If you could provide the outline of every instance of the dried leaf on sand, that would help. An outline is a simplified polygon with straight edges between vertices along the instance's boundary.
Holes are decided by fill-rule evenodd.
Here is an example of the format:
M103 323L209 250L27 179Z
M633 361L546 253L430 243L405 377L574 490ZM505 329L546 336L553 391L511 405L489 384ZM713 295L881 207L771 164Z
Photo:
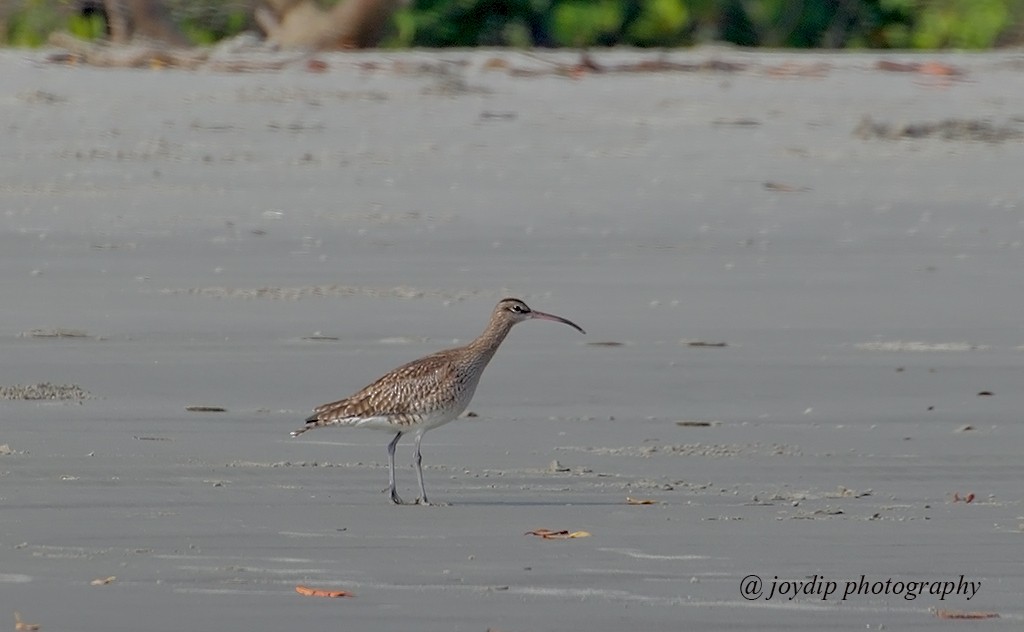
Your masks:
M302 585L297 585L295 588L296 592L304 596L336 598L341 597L351 597L355 596L351 592L343 590L330 590L313 588Z
M526 535L533 535L543 539L556 540L573 539L590 537L591 533L584 531L575 531L571 532L567 530L553 530L542 528L526 532Z
M15 632L31 632L40 630L41 628L40 624L27 623L21 620L20 614L16 611L14 612L15 620Z
M643 499L628 497L627 495L626 500L627 504L632 505L653 505L658 503L655 500L649 499Z

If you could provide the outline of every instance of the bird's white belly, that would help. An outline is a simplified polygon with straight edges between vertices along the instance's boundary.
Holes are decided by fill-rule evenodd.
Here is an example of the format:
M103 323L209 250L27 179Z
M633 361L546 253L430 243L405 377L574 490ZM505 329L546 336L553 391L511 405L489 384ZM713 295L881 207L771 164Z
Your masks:
M407 421L384 415L354 419L349 425L391 432L409 432L416 431L421 432L438 427L456 419L466 406L418 414L416 421Z

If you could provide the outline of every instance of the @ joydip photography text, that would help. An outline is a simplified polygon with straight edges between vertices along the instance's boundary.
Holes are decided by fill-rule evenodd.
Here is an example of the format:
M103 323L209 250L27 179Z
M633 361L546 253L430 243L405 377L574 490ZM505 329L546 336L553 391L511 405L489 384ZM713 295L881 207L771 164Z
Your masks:
M765 587L759 575L747 575L741 582L741 595L748 600L795 599L801 597L817 598L824 601L831 599L842 601L861 596L895 596L910 601L926 596L937 597L940 602L949 597L960 596L970 601L980 590L981 580L968 580L964 575L948 580L906 580L890 578L873 579L862 574L858 579L844 580L830 580L826 576L816 574L802 579L785 579L774 576Z

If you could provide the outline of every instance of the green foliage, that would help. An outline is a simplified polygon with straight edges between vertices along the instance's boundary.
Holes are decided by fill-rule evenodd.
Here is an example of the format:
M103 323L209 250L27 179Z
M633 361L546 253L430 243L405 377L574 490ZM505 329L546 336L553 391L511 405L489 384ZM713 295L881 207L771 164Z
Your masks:
M679 46L704 41L725 41L744 46L844 48L848 47L981 48L994 46L1016 21L1024 18L1024 0L770 0L416 0L396 17L398 34L390 43L400 46L432 46L525 45L586 47L606 45Z
M93 14L89 15L73 15L69 16L67 26L69 32L77 38L89 41L101 39L106 36L106 24L104 19L98 14Z
M621 30L623 19L623 3L616 0L570 0L555 5L551 18L553 35L556 42L562 46L583 47L614 43L614 36Z
M679 43L678 39L683 33L689 17L686 3L682 0L642 0L639 16L631 23L626 32L628 38L636 44L641 46L672 45Z
M1009 25L1009 8L1004 0L943 0L933 2L920 14L915 28L910 37L911 45L917 48L986 48L992 46L1002 31Z
M536 42L532 36L534 29L533 21L540 15L530 0L420 0L399 11L395 18L397 34L385 45L392 47L422 46L429 47L468 46L519 46L532 45Z
M998 45L1024 43L1024 0L412 0L395 14L393 34L385 44L390 47L507 46L681 46L710 41L726 41L740 46L853 48L987 48ZM64 29L85 40L103 37L106 29L101 17L76 14L77 0L0 0L0 25L6 13L6 33L0 33L0 40L16 46L42 46L52 31ZM176 24L195 43L208 44L253 28L252 11L255 0L163 0ZM344 0L317 0L326 5Z
M26 0L20 10L13 11L8 18L6 39L9 44L18 47L38 47L45 44L49 34L62 26L62 18L54 4L45 0Z
M7 33L0 33L0 42L19 47L38 47L45 44L50 33L60 30L64 30L81 39L90 40L100 39L106 37L106 23L100 14L83 15L77 12L78 5L76 0L0 0L0 19L3 15L5 2L14 2L7 16ZM221 39L236 35L252 27L251 6L247 0L163 0L168 7L175 22L192 42L201 45L211 44Z

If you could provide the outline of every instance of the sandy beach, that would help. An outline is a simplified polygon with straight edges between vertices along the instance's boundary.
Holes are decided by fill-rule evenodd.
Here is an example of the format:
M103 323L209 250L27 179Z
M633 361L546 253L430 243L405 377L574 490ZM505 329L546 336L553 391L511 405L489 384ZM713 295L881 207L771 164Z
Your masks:
M602 72L574 69L577 52L469 51L330 54L271 73L104 69L47 63L48 51L0 51L0 627L22 620L49 632L360 630L471 631L851 630L1019 629L1024 621L1024 422L1024 245L1024 54L795 54L711 48L671 52L593 51ZM388 434L331 427L289 438L314 406L348 395L400 363L474 338L504 295L578 322L588 335L549 322L516 326L487 370L466 417L425 435L425 482L436 507L394 506L386 498ZM398 492L415 498L411 439L399 444ZM347 599L303 596L296 585L352 593ZM584 534L560 541L527 534L540 528ZM637 61L672 61L663 71L637 72Z

